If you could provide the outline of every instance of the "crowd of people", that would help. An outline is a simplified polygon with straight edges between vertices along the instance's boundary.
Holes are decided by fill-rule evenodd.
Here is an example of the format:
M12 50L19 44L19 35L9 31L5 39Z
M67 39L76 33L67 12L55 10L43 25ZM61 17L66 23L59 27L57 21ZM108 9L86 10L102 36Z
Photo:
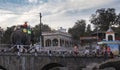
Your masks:
M49 48L43 47L39 46L41 45L35 44L32 46L31 44L30 46L26 45L15 45L8 50L10 52L15 52L13 53L17 52L18 54L19 55L23 53L36 53L40 55L46 55L53 56L51 55L56 56L84 56L82 57L87 56L87 57L91 56L89 57L93 56L97 57L101 56L106 60L110 58L114 58L114 56L113 52L112 52L110 47L109 46L101 47L98 45L97 45L95 50L97 51L90 53L90 52L89 48L86 48L86 50L80 50L79 47L76 46L72 47L74 48L70 50L66 48L66 50L64 47L64 50L59 49L61 48L54 50L56 49L52 49L52 47L48 49Z
M114 55L110 47L111 46L104 45L106 46L101 46L97 44L95 48L95 49L90 50L89 47L86 47L84 53L86 56L93 55L98 56L96 57L103 56L106 61L108 58L114 58Z
M105 60L107 60L110 56L110 58L114 58L114 55L110 47L111 46L106 46L100 47L97 43L96 50L96 55L101 55L99 54L103 55Z

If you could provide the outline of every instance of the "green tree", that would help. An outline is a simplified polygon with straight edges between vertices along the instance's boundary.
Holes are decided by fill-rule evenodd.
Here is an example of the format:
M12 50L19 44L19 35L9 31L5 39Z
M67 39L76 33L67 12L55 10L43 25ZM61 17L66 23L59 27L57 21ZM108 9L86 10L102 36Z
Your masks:
M92 14L91 19L90 18L91 23L99 27L97 28L102 31L106 31L109 27L109 26L120 25L120 22L119 24L120 21L118 23L118 20L120 17L116 15L115 10L114 8L109 8L107 9L103 8L101 9L97 9L96 13L94 14Z
M120 26L116 27L112 27L113 30L116 34L116 36L114 37L119 38L120 34Z
M114 24L115 23L119 28L120 26L120 12L116 17Z
M91 36L92 30L91 29L91 25L89 23L86 28L86 35L84 36Z
M48 25L44 24L41 24L41 31L40 28L40 24L36 25L33 29L35 40L35 42L39 42L40 35L40 31L44 32L48 32L52 30L51 29Z
M73 39L79 41L80 40L80 36L84 36L85 32L86 24L85 20L77 20L79 21L75 22L75 25L71 28L69 28L68 33L70 33L71 34Z
M11 43L10 36L11 38L11 34L14 30L15 26L11 26L13 27L7 27L7 29L5 31L3 35L2 42L2 43L6 44L10 44Z

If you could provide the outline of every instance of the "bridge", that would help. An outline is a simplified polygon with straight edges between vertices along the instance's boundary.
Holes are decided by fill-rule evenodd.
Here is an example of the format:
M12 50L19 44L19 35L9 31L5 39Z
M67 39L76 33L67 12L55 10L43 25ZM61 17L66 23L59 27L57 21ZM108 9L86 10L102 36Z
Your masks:
M92 63L99 63L103 61L103 58L99 57L89 57L73 56L57 56L51 55L53 56L45 55L38 54L32 53L33 54L26 53L22 53L22 54L18 56L18 54L16 53L0 53L0 65L1 69L6 70L51 70L55 68L59 68L59 70L79 70L87 65L91 64Z
M10 52L12 51L7 48L2 48L2 51L0 53L0 69L5 70L82 70L82 68L86 68L86 66L93 64L91 63L95 63L99 64L103 62L104 60L104 58L100 56L99 58L97 55L97 57L93 55L89 55L87 56L83 55L83 53L79 51L79 53L78 54L74 54L72 51L68 50L64 50L62 49L61 51L55 50L57 51L53 50L45 50L45 48L43 49L38 50L40 51L34 52L20 52L22 51L16 52ZM104 68L104 67L105 62L104 64L101 64L100 67ZM6 49L8 50L5 50ZM102 65L104 66L101 66Z

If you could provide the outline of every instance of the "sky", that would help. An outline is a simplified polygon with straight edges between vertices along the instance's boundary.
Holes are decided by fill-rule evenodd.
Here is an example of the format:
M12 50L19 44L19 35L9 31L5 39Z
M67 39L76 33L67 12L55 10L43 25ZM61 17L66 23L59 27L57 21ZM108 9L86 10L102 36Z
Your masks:
M61 27L66 28L64 29L68 29L72 27L73 27L76 21L81 19L85 19L87 24L90 24L89 19L90 21L91 14L95 14L95 12L97 9L106 8L114 8L116 9L116 13L120 13L120 0L0 0L0 27L4 28L10 27L14 25L20 25L24 24L25 21L27 21L29 25L33 27L38 24L40 23L39 13L43 14L42 15L42 23L45 24L49 25L52 29L57 29Z

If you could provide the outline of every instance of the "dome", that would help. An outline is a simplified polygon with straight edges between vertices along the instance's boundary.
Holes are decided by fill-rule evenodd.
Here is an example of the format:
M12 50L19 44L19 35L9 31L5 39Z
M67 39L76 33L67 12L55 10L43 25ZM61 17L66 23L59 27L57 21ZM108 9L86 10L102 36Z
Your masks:
M114 32L111 28L110 26L106 33L114 33Z

